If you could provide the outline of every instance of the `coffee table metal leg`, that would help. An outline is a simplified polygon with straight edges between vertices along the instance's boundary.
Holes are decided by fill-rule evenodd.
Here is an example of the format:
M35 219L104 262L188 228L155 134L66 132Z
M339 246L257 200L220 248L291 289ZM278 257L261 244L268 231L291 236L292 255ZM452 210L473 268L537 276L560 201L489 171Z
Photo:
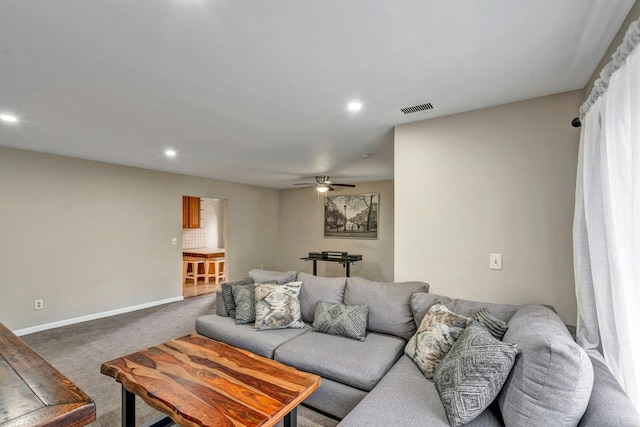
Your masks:
M284 418L284 427L297 427L297 407L291 410Z
M123 386L122 388L122 427L135 427L135 394L128 392Z

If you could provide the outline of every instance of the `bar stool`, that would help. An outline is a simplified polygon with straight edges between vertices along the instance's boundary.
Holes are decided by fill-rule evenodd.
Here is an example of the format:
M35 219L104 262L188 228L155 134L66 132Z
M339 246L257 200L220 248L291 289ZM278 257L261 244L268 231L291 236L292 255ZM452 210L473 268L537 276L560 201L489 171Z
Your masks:
M226 276L225 267L226 259L223 257L219 257L215 258L207 258L205 268L205 283L209 283L211 278L213 278L215 285L218 285L222 279L222 281L226 280Z
M206 284L208 281L206 276L205 263L205 259L196 257L183 257L183 283L185 283L189 280L193 280L194 285L197 285L198 279L203 278ZM200 273L200 265L202 266L203 273ZM189 267L191 267L191 271L189 271Z

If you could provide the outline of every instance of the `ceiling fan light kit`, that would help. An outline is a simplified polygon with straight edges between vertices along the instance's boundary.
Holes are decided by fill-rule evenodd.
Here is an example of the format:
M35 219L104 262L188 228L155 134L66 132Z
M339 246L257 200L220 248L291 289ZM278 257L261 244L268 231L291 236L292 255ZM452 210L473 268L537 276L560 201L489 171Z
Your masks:
M330 176L315 176L316 183L297 183L293 185L299 186L303 186L297 189L302 189L316 186L315 187L318 193L324 193L328 191L334 191L334 186L338 186L355 188L357 186L353 184L348 184L336 183L330 180Z

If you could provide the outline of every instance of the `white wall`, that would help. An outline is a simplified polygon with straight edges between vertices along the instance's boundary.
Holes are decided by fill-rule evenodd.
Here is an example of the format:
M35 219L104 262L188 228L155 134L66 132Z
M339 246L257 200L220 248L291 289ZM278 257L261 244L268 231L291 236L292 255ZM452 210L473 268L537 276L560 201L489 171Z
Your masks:
M544 303L554 305L565 322L574 325L576 318L572 249L572 228L579 129L572 128L569 121L576 116L584 95L583 90L556 95L398 126L395 131L395 280L423 280L429 282L433 293L474 300L519 304L528 303ZM489 270L490 252L503 253L503 271Z
M205 231L206 235L206 246L213 248L224 248L223 233L222 204L222 200L216 199L205 198L201 200L202 219L201 220L202 227Z
M378 240L368 240L328 238L323 237L324 199L313 189L293 190L281 190L280 195L279 244L279 259L278 264L280 270L294 270L312 273L312 261L304 262L299 258L305 256L310 252L329 251L343 251L363 255L363 260L351 266L351 275L363 277L372 280L393 281L393 238L394 209L393 180L383 181L358 183L356 188L342 188L333 192L332 195L341 195L371 193L380 193L380 211ZM329 277L345 276L345 271L341 264L329 262L318 262L318 275Z
M245 277L248 270L264 264L265 268L277 268L277 254L279 195L277 190L185 176L5 148L0 149L0 322L15 330L181 296L182 251L182 195L191 195L212 198L228 199L228 255L230 280ZM46 308L35 311L33 301L38 298L44 298ZM171 245L171 237L178 237L178 245Z

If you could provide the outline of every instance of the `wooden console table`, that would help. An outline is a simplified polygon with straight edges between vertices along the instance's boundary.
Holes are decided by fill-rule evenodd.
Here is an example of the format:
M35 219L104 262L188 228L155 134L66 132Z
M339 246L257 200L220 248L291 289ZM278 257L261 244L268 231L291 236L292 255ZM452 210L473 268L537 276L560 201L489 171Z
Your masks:
M94 402L67 378L54 368L0 322L0 426L12 426L29 427L33 426L70 427L84 426L96 420L96 411Z

